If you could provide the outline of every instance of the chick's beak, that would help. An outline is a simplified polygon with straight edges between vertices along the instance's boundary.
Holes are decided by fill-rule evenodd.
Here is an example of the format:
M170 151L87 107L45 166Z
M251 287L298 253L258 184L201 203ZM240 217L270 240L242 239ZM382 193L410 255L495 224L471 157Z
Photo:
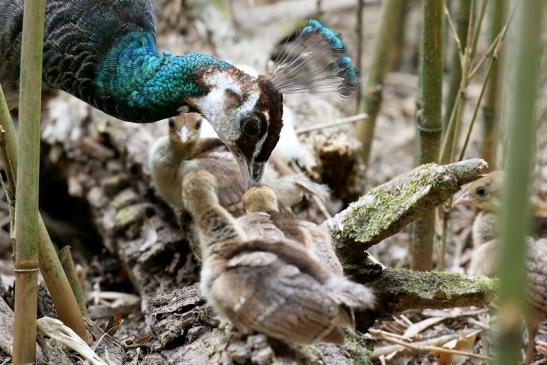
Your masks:
M459 197L458 197L454 203L456 205L460 205L471 206L473 205L473 201L472 200L469 196L467 192L465 193Z
M187 126L183 126L179 129L178 134L178 136L181 141L181 142L185 143L189 140L190 136L190 131Z

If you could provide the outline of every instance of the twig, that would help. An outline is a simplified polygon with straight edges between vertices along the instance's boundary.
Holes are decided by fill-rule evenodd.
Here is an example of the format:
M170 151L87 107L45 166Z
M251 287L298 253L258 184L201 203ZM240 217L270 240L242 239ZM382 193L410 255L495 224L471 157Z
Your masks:
M361 113L350 117L340 119L330 122L314 125L307 127L297 129L296 132L298 134L302 134L307 133L311 131L323 129L338 126L344 124L354 123L365 120L369 117L366 113Z
M394 338L392 334L388 332L380 330L373 329L369 329L370 333L375 335L388 342L390 342L401 346L407 348L420 352L438 352L451 354L484 360L490 361L493 359L484 355L477 354L456 350L449 349L442 347L429 345L425 345L424 342L409 343L398 339ZM380 356L375 352L373 353L373 357ZM454 335L452 339L458 338L458 335ZM443 342L445 338L442 338ZM449 340L443 343L449 342ZM440 337L437 340L441 339Z

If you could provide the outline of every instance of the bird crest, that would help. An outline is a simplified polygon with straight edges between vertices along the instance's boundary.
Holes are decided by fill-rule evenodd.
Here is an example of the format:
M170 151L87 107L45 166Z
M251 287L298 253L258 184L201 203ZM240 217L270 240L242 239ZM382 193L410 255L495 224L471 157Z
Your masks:
M360 80L358 72L352 64L352 59L347 53L347 48L342 40L341 36L317 20L310 19L294 40L283 44L270 75L270 79L273 85L283 94L318 92L334 92L343 97L349 96L354 89L359 85Z

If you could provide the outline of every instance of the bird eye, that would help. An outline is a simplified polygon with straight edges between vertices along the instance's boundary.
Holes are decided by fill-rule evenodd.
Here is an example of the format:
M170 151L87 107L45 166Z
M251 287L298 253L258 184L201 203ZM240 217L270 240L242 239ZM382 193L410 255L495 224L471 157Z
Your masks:
M196 125L196 129L199 129L201 126L201 119L197 121Z
M482 197L484 197L486 195L487 191L485 187L478 187L476 190L476 192L477 196Z
M254 116L247 116L242 119L241 124L241 128L243 133L248 137L254 140L258 139L258 138L260 134L260 122L258 118Z

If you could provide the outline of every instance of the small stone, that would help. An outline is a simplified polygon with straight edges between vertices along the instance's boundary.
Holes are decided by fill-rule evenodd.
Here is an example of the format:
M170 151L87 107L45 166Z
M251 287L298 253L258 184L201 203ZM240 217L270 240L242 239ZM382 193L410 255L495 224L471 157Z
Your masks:
M128 186L129 182L126 175L117 175L115 176L109 177L101 181L101 185L108 196L113 196Z
M228 346L226 350L232 360L237 364L245 364L249 360L250 346L246 342L240 341L232 341Z
M117 212L114 218L114 228L117 230L122 230L133 224L140 224L145 217L146 205L144 204L137 204L126 207L122 209Z
M112 199L111 205L114 209L119 210L126 207L136 203L140 200L138 196L133 189L128 188L122 191L118 194L117 194L113 200Z
M190 328L187 332L186 338L189 343L190 343L194 341L200 337L209 330L204 326L198 326Z
M272 350L270 347L266 347L254 352L251 358L251 362L254 364L259 365L264 365L269 364L271 363L273 359L273 355L274 355Z
M104 193L103 189L97 186L93 186L87 194L87 199L92 206L93 207L98 209L104 206L108 201Z

